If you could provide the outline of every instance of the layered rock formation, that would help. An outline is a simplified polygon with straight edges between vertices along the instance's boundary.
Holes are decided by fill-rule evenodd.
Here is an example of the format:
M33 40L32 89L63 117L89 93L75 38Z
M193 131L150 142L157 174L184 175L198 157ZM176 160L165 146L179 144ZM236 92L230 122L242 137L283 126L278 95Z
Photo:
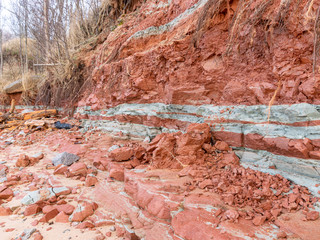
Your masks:
M237 153L243 161L259 164L263 167L273 165L282 170L319 178L320 168L318 161L320 157L319 140L320 101L318 79L319 81L317 54L314 50L318 45L316 12L320 4L313 1L301 1L295 4L290 1L254 2L194 0L182 1L156 1L150 0L145 2L134 12L122 17L118 26L107 36L101 34L100 39L102 43L93 50L85 54L84 61L95 87L86 91L78 105L76 116L90 120L87 125L96 127L107 131L151 138L160 132L185 131L189 123L209 123L215 132L215 137L237 148Z

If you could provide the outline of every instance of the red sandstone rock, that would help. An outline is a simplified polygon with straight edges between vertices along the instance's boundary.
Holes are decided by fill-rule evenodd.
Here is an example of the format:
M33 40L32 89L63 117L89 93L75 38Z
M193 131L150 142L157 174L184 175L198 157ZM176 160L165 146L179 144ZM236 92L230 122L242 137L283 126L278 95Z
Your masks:
M113 160L118 161L126 161L130 159L134 154L134 152L132 148L126 147L121 147L123 148L118 148L110 152L110 156Z
M40 232L34 232L36 233L32 234L33 240L42 240L43 238L43 237Z
M134 155L137 159L141 160L145 154L146 153L146 149L144 147L140 146L138 147L134 150Z
M217 141L215 144L216 149L223 151L228 151L230 149L228 144L226 142L222 141Z
M311 212L307 212L306 217L307 220L310 221L314 221L318 219L319 217L319 212L315 211L309 211Z
M310 158L316 159L320 159L320 151L310 151L309 154Z
M285 232L281 231L277 233L277 237L278 239L283 238L287 238L287 234Z
M12 214L12 210L9 208L7 208L0 206L0 216L7 216Z
M11 197L13 197L13 192L9 187L8 189L5 185L5 187L1 187L0 192L0 199L7 199Z
M81 162L75 162L77 163L73 163L68 169L68 170L72 177L73 176L85 176L87 173L87 167L85 163Z
M44 206L42 209L42 212L45 214L50 212L55 209L57 209L55 207L51 205L46 205L48 206Z
M199 188L204 189L206 187L214 185L212 184L212 180L211 179L207 179L205 180L200 183L199 184Z
M24 212L24 215L27 216L33 215L38 213L41 212L41 207L40 209L39 205L35 204L30 204L32 205L27 206Z
M75 228L80 229L93 228L96 226L94 224L88 221L85 221L83 222L76 226L78 227Z
M75 208L73 205L67 204L64 204L60 205L55 205L55 207L59 212L63 212L68 215L71 215Z
M48 212L41 218L40 218L39 222L47 222L53 218L60 213L58 211L57 209L54 209Z
M109 171L110 171L109 177L110 177L118 181L124 181L124 168L120 166L112 166Z
M95 176L91 176L89 174L86 178L85 182L85 186L88 187L95 186L95 185L98 181L96 177Z
M16 166L19 167L26 167L30 164L30 160L28 156L24 154L20 154L22 155L19 155L19 157L16 163Z
M69 220L72 222L80 222L87 218L89 216L93 214L95 210L96 206L95 205L91 203L84 202L78 205L78 206L70 217Z
M264 216L256 216L252 221L253 224L257 226L259 226L263 224L266 220L266 217Z
M65 223L69 222L69 216L62 211L56 216L55 221L58 222Z
M33 220L35 221L31 222L31 225L34 226L38 225L39 221L37 220Z
M61 164L57 166L56 165L54 172L55 176L57 174L63 174L68 170L68 166L64 165L65 164Z
M30 164L33 165L40 161L42 158L43 160L44 155L43 153L39 153L32 156L29 156Z

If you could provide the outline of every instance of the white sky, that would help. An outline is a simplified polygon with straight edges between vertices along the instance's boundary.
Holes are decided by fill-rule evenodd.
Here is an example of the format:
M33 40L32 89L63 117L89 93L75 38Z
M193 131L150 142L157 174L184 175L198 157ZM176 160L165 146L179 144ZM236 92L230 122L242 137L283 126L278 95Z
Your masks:
M4 30L7 31L11 32L10 29L10 25L11 23L9 19L11 16L10 12L6 9L11 9L11 6L12 0L2 0L2 6L3 6L1 14L2 25Z

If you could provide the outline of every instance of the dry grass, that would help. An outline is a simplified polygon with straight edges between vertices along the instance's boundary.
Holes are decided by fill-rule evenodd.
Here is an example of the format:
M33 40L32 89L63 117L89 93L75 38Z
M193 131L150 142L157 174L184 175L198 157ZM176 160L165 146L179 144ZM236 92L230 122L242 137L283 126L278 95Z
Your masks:
M2 77L0 79L0 93L6 85L12 82L22 78L23 74L20 65L21 65L20 54L20 40L19 38L15 38L3 44L3 51L4 65ZM28 39L28 53L27 51L29 62L29 66L32 67L32 62L34 59L35 46L35 42L34 40ZM24 54L25 50L25 43L23 38L22 41L22 51ZM29 74L34 75L34 72ZM25 76L25 78L30 78L27 76Z

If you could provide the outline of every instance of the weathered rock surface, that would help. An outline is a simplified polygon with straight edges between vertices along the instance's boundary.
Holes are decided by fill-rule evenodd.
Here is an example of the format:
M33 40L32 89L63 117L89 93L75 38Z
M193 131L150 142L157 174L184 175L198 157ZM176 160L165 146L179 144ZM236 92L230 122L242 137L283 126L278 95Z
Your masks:
M23 85L22 83L22 79L18 79L20 80L17 80L9 84L4 87L4 91L8 94L19 93L24 91Z
M73 163L78 161L80 158L80 157L74 154L68 153L69 152L64 152L55 156L52 160L52 164L55 166L62 164L68 166L72 165Z

